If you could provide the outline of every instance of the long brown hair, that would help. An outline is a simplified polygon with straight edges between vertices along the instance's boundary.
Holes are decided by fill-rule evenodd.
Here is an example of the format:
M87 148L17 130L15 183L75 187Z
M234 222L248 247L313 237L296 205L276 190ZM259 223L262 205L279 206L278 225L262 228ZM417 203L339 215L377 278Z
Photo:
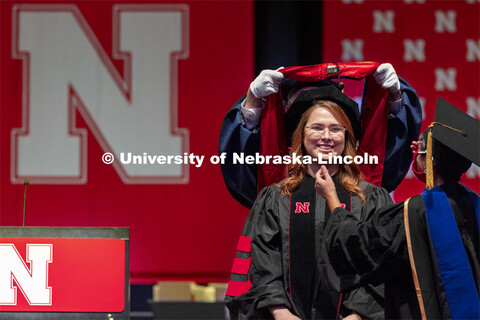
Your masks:
M324 108L330 112L339 123L342 126L346 128L345 135L345 144L342 156L350 155L353 158L356 154L356 143L350 121L342 109L334 102L322 100L314 100L311 107L303 113L298 125L293 134L292 139L292 152L301 157L307 154L303 143L305 127L312 112L318 108ZM353 162L349 164L339 165L336 174L338 176L340 183L344 186L347 191L357 194L365 202L365 196L362 189L357 185L364 178L358 165ZM287 164L287 178L281 183L280 187L282 195L290 195L296 187L298 187L301 181L307 174L307 165L302 163L300 164Z

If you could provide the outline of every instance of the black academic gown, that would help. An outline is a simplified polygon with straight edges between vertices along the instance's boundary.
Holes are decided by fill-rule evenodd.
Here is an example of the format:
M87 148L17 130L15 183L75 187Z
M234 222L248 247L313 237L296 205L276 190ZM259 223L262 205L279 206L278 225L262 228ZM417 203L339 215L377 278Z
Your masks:
M420 194L411 198L408 203L408 232L410 239L411 257L410 255L406 236L404 203L386 207L378 212L368 221L360 221L349 213L340 208L335 209L326 230L328 254L336 271L344 275L355 273L361 275L361 282L374 284L385 283L385 318L390 319L422 319L410 261L414 261L416 277L422 293L423 306L428 319L446 319L451 318L432 243L426 222L426 212L424 200ZM474 207L464 187L457 183L449 183L441 186L453 211L478 292L480 287L479 236Z
M339 278L332 268L326 252L324 233L325 224L330 213L324 199L314 191L314 178L308 177L302 181L302 185L309 184L310 196L314 199L308 208L304 208L297 213L292 213L297 202L305 203L305 199L298 199L295 192L290 196L282 196L277 184L264 188L259 195L244 226L242 233L242 240L250 239L248 244L239 244L225 301L230 311L232 319L272 319L268 306L283 305L302 319L330 319L341 318L355 311L372 319L383 319L383 289L372 286L357 287L341 295L340 288L346 284L352 284L356 281L353 277ZM378 208L393 203L385 189L363 182L359 184L366 194L366 204L362 211L362 203L359 197L346 192L337 182L337 193L347 194L346 206L357 219L368 219ZM292 221L298 217L312 220L301 227L291 227ZM238 285L252 284L243 290L233 290L234 284L238 289ZM311 233L312 241L301 239L303 234ZM249 263L251 258L251 265L245 270L245 263Z

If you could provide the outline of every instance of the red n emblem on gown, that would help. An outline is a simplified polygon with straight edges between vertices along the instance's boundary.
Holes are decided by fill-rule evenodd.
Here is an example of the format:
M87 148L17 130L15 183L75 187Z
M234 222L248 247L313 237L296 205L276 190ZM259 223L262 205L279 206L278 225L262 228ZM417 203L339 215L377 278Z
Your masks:
M301 212L305 213L309 213L309 208L310 202L296 202L296 206L295 213L299 213Z

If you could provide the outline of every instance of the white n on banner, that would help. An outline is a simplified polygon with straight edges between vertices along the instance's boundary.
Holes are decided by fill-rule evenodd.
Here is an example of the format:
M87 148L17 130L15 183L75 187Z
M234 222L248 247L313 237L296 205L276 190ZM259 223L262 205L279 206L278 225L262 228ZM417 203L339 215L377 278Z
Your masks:
M14 279L20 288L29 305L42 305L47 306L52 305L52 288L48 286L48 281L49 265L52 261L53 249L51 244L27 244L26 249L26 260L31 264L29 269L13 244L0 244L0 274L0 305L17 305L17 289L14 285Z
M24 178L29 178L32 183L87 183L87 131L76 127L75 115L78 110L104 151L117 155L123 152L172 155L183 154L189 151L189 130L177 128L177 60L188 58L188 7L184 5L118 5L113 7L113 25L112 30L113 58L123 60L124 68L123 78L117 71L77 7L72 5L18 5L13 7L13 19L12 56L23 61L22 128L13 128L11 136L12 157L11 162L11 182L22 183ZM187 164L153 165L127 165L115 160L113 164L124 183L187 183L189 177Z

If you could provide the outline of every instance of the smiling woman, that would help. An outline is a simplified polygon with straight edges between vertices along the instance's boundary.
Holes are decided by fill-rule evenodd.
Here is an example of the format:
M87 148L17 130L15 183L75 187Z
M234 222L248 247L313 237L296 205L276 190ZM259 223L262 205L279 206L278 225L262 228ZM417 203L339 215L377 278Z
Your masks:
M313 157L317 157L320 152L324 157L331 152L333 156L342 154L344 148L345 136L345 132L346 128L340 125L331 111L328 110L328 102L319 101L312 106L312 110L308 118L306 129L308 133L305 134L304 143L307 153Z
M358 124L358 106L354 101L349 99L333 86L328 86L321 88L308 90L301 92L293 104L293 108L307 110L302 113L297 127L292 136L292 151L300 155L307 154L314 158L318 158L320 162L305 166L288 165L288 176L281 185L282 194L290 194L299 184L306 175L315 176L323 162L331 175L337 174L338 179L347 190L356 194L364 200L364 193L358 186L359 181L364 179L356 162L341 166L329 160L337 156L348 157L352 160L356 155L355 145L356 141L352 122ZM320 99L329 99L334 101L324 100Z
M291 124L291 130L287 129L287 136L291 137L291 154L302 159L306 157L319 161L303 162L293 161L287 165L287 178L279 183L264 188L260 193L245 224L233 268L226 299L232 319L267 319L273 317L278 320L283 317L291 319L355 319L364 318L384 318L382 302L383 289L371 286L365 287L351 279L340 279L334 271L327 255L323 233L331 215L325 200L316 191L316 180L321 171L321 162L340 157L354 159L356 142L359 125L358 105L335 86L329 85L323 87L302 89L293 102L285 115L286 122ZM329 171L333 178L341 205L359 220L368 218L381 207L392 202L388 192L384 189L365 182L357 164L352 161L341 163L328 163L324 169Z

